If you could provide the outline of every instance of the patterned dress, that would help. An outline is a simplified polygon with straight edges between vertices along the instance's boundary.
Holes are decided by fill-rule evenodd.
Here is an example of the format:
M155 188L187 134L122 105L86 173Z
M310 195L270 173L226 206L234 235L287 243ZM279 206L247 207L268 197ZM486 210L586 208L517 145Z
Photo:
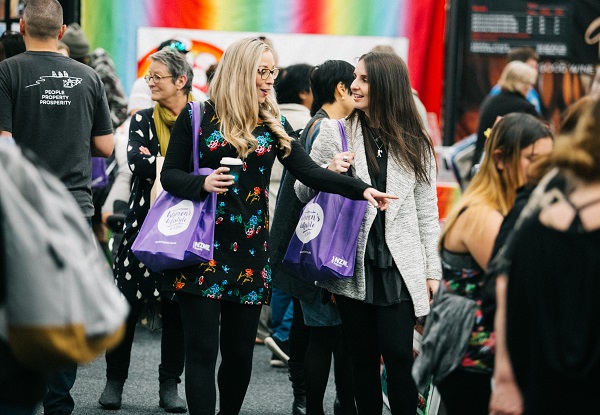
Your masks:
M276 157L283 155L283 150L277 148L277 139L260 120L253 132L258 141L258 147L244 161L238 182L229 188L227 192L218 194L213 259L199 265L168 272L169 281L165 289L185 292L205 297L253 305L268 304L271 292L272 268L269 257L269 225L268 196L271 168ZM318 167L302 149L298 143L294 143L292 153L281 160L284 166L300 177L309 176L316 182L329 183L329 191L342 188L345 196L359 199L367 185L357 180L352 180ZM237 157L236 150L226 142L219 130L219 121L209 100L206 105L201 127L202 131L199 144L200 166L216 169L222 157ZM180 158L179 167L188 163L190 153L179 152L183 139L189 141L192 134L190 119L181 123L181 115L174 127L165 166ZM194 177L187 177L173 188L179 189L181 197L190 197L183 188L187 180L192 181ZM288 134L295 134L283 116L281 122ZM163 185L167 188L165 183L168 173L163 169ZM195 192L202 187L196 182L194 186Z
M484 281L484 271L469 253L455 253L443 248L441 254L443 277L443 282L450 291L476 301L477 305L475 318L467 350L459 366L463 369L482 373L491 374L493 367L495 338L490 323L484 316L481 309Z

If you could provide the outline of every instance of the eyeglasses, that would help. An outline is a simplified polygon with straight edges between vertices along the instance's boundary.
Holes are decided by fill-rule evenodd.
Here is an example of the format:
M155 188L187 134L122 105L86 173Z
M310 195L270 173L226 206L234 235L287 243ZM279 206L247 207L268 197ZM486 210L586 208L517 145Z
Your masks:
M151 76L150 75L146 75L145 74L144 79L148 85L152 79L154 81L155 85L157 85L162 81L160 80L167 78L171 78L175 76L161 76L157 74L155 74Z
M272 79L276 79L278 75L280 70L279 68L275 68L271 70L264 68L260 69L258 69L258 74L262 77L260 78L264 80L268 79L269 74L274 78Z

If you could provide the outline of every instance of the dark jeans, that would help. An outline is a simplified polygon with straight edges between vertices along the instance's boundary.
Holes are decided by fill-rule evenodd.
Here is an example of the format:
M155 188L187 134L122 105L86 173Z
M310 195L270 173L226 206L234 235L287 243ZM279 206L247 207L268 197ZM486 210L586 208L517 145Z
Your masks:
M168 379L175 379L179 383L184 367L184 352L183 329L179 307L177 303L162 296L161 301L162 328L161 343L161 361L159 367L159 382L161 383ZM139 300L129 304L131 308L126 324L126 332L123 341L114 349L106 354L107 369L106 374L107 379L114 380L127 380L136 324L143 309L144 301Z
M241 408L251 376L253 352L261 306L245 305L233 302L217 300L179 292L177 296L180 307L184 330L186 360L185 381L187 403L190 415L215 414L216 400L216 390L214 378L218 353L220 348L222 358L217 377L220 401L220 415L237 415Z
M48 377L48 390L43 400L44 415L67 415L71 414L74 408L74 402L70 392L75 382L77 370L77 365L72 365L72 366L51 372Z
M406 301L389 306L376 306L342 296L336 295L336 302L340 313L352 360L354 391L358 413L362 415L381 414L383 405L380 372L380 360L382 356L387 369L388 396L392 414L397 415L415 415L418 401L417 389L411 374L413 359L413 333L415 321L414 311L412 302Z

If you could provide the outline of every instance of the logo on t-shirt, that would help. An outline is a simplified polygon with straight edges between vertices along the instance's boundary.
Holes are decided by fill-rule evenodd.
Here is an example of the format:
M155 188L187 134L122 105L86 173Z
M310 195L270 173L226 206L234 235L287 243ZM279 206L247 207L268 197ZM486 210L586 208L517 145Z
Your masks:
M62 88L71 89L82 83L82 78L69 76L66 71L52 71L52 75L42 76L33 84L26 86L26 88L32 87L43 83L47 83L40 97L40 105L71 105L68 92L56 85L56 82L52 82L52 79L57 79L62 81Z

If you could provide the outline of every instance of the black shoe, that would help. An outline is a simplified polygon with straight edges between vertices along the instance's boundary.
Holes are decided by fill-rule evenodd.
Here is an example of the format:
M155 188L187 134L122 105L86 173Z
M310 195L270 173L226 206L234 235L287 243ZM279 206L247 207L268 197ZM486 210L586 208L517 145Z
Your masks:
M286 363L286 366L289 359L289 341L282 341L275 337L266 337L265 340L265 344L273 353L278 358Z
M172 413L183 413L187 412L186 402L178 395L177 386L177 381L173 379L168 379L160 384L159 391L159 406L167 412Z
M125 381L116 380L112 380L108 379L104 390L99 399L99 403L103 409L114 410L120 409L121 405L123 389Z

